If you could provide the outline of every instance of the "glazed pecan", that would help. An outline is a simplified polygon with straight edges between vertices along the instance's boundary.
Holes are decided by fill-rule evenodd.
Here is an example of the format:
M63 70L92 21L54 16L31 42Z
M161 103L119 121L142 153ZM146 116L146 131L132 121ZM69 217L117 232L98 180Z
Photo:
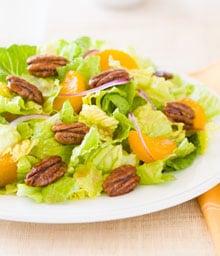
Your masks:
M28 69L29 72L34 76L41 77L45 78L46 77L56 76L57 74L56 68L59 67L67 65L69 61L63 57L59 56L49 55L35 55L37 56L32 56L27 59Z
M8 77L7 75L8 86L10 90L24 98L27 99L31 100L39 104L43 104L43 96L40 90L34 85L19 77L13 75L9 75Z
M77 123L58 123L52 126L52 131L56 132L55 133L55 138L59 143L64 144L70 144L79 145L82 141L84 137L89 130L89 127L84 124L80 122L75 122Z
M116 196L121 195L127 193L131 191L138 185L140 181L140 177L136 174L136 169L134 166L130 165L123 165L113 170L103 183L103 190L110 196Z
M130 77L127 71L123 69L109 69L107 70L102 72L98 75L90 79L89 84L90 87L93 88L98 87L106 83L121 79L130 81Z
M158 71L155 71L154 75L158 77L162 77L166 80L171 79L173 78L173 74L169 72L160 70L156 70Z
M35 166L34 166L26 176L25 183L28 185L36 187L46 186L46 185L50 184L64 175L65 171L67 170L67 166L66 165L62 160L60 156L51 156L46 158L41 161Z
M168 102L165 106L163 110L163 111L165 114L171 121L176 122L180 122L184 123L184 127L186 130L190 130L193 129L193 122L195 115L195 114L192 108L185 104L180 102Z

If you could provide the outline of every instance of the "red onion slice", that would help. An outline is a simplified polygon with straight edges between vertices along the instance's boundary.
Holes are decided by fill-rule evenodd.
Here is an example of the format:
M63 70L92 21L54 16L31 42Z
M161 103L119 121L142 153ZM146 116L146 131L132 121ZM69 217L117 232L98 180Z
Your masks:
M115 80L102 85L98 87L94 88L84 91L76 93L72 93L60 94L59 96L63 97L70 96L70 97L73 96L84 96L91 93L95 93L108 88L119 85L125 84L129 82L131 80L129 79L117 79L119 80Z
M46 119L50 117L49 115L43 114L35 114L31 115L28 115L19 117L11 122L10 123L11 126L15 126L25 121L31 120L34 119Z
M145 142L141 132L140 129L140 128L134 115L131 111L129 114L129 118L133 123L135 127L136 132L137 131L139 139L140 139L141 143L143 146L148 156L153 160L154 160L154 158L151 153Z
M150 103L153 110L156 110L156 108L151 100L143 90L139 89L138 91L139 95L145 99L146 101L146 102Z
M96 49L92 49L88 51L83 55L83 58L85 58L91 55L93 55L99 52L100 51Z

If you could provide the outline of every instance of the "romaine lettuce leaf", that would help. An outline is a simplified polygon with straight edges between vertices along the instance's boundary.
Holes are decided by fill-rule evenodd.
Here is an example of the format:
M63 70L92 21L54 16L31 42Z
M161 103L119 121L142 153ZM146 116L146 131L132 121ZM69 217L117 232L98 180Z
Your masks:
M172 81L175 85L175 87L172 87L171 90L172 94L174 95L177 100L185 97L189 97L200 104L204 109L207 117L209 120L211 119L215 116L220 114L220 102L219 98L212 93L210 91L206 86L200 83L196 82L190 81L176 74L172 80Z
M165 172L176 171L184 169L191 165L194 161L198 155L204 152L207 144L207 138L205 133L197 132L196 133L189 137L190 138L185 138L179 145L177 149L175 151L173 157L170 158L166 161L164 169Z
M79 191L81 195L83 189L85 192L84 196L86 197L93 198L99 196L102 190L102 183L103 181L102 174L101 170L96 169L96 168L93 164L89 163L85 164L87 165L78 165L74 172L74 179L79 187ZM78 192L76 190L76 192L74 194ZM76 197L76 195L73 196Z
M0 124L8 124L7 120L2 116L0 114Z
M119 122L118 125L113 134L113 137L114 143L118 142L122 142L122 141L127 139L130 130L133 125L132 121L129 119L123 114L116 109L113 113L113 117Z
M57 203L65 201L70 199L75 190L76 190L75 185L73 178L69 177L63 177L53 183L48 185L45 187L35 187L29 186L25 184L18 184L17 187L18 187L17 196L26 197L28 197L32 199L38 203Z
M163 159L149 163L145 163L137 167L137 175L139 175L141 179L140 182L141 185L145 185L156 184L164 183L175 179L175 177L173 174L169 173L163 173L164 163Z
M92 126L96 127L101 136L101 139L105 141L110 140L112 139L114 131L117 128L118 122L114 117L109 116L102 110L97 106L95 105L91 105L83 104L81 112L79 114L79 120L86 123L88 126Z
M9 75L17 75L19 76L23 74L27 74L28 73L27 69L27 65L26 61L29 56L35 55L36 51L36 46L20 45L13 45L8 48L0 48L0 81L6 82L6 76Z
M22 197L28 197L32 199L36 202L38 203L42 203L43 201L43 197L41 191L42 191L42 187L35 187L29 186L25 184L18 184L17 187L17 194L15 195Z
M61 81L64 79L66 73L71 70L74 70L80 73L82 76L86 84L88 82L91 77L95 76L100 73L100 57L95 55L91 55L86 58L78 57L68 64L66 66L57 68L58 74Z
M86 36L82 36L73 41L69 42L63 39L58 40L54 41L42 46L38 47L37 50L38 54L52 54L62 56L71 61L75 58L81 56L83 56L88 50L93 49L101 49L102 47L105 43L104 41L96 40L92 40L91 38Z
M143 90L148 96L152 101L155 106L159 109L161 109L165 104L166 103L171 101L175 101L175 98L171 92L171 88L174 86L172 82L159 77L153 76L150 83L146 87L142 88Z
M138 164L138 160L135 154L131 153L129 154L125 151L123 149L121 144L119 145L114 145L107 143L103 143L105 144L100 145L100 147L92 151L90 155L88 156L87 157L86 161L88 162L92 162L92 164L98 168L98 169L103 171L103 173L107 173L116 168L125 164L129 164L135 166Z
M56 203L65 201L71 199L71 197L76 189L75 182L73 178L64 176L64 177L61 178L53 183L48 185L45 187L43 187L41 192L42 194L42 201L46 203Z
M11 184L7 184L5 187L1 188L0 189L0 195L12 195L16 194L17 190L17 184L15 183Z
M27 101L25 102L23 98L19 96L14 96L16 97L10 98L4 97L0 95L0 113L8 112L13 114L24 115L40 113L44 112L43 111L42 106L32 101Z
M152 109L151 104L150 105L149 103L144 105L137 108L134 112L134 114L136 118L142 132L150 137L170 137L172 134L172 130L171 123L164 114L160 111L156 111Z
M56 141L54 137L54 133L51 129L52 125L55 123L57 118L59 118L59 115L57 115L47 119L47 120L39 122L36 122L33 128L33 134L32 139L37 139L37 145L34 146L30 154L39 159L42 159L49 156L55 155L59 155L62 159L64 162L68 163L72 151L73 145L63 145Z
M70 102L68 101L69 100L65 101L60 112L59 111L60 119L61 121L65 123L69 123L76 122L77 120L77 116L76 116L73 108Z
M21 157L17 163L17 178L19 183L24 181L25 178L27 174L31 169L33 165L37 164L40 161L32 156L24 156L22 157Z
M19 143L18 143L13 147L11 148L10 153L12 156L13 161L16 162L23 156L28 155L31 151L34 146L37 145L38 141L37 139L31 140L26 139L28 140L23 140Z
M164 172L171 172L181 170L186 168L190 166L194 161L198 155L196 151L193 151L193 152L184 157L180 157L172 159L168 159L164 168Z
M173 153L175 158L178 157L184 157L191 153L195 150L196 150L196 149L195 145L191 142L189 142L187 138L184 138L182 142L181 142Z
M81 164L84 163L85 158L95 149L99 147L101 143L100 136L96 128L92 127L91 127L89 131L85 136L81 144L77 146L72 150L72 154L70 160L68 168L68 172L71 173L73 173L74 167L81 163Z
M123 114L127 115L126 114L131 111L131 107L133 103L134 98L136 94L135 84L134 82L130 82L122 85L119 85L108 90L100 91L100 92L90 96L84 98L83 102L89 104L95 104L109 115L113 113L116 109Z
M9 152L13 146L19 142L20 142L21 138L20 134L17 132L16 127L5 124L0 124L0 142L1 140L0 147L0 155L3 155Z

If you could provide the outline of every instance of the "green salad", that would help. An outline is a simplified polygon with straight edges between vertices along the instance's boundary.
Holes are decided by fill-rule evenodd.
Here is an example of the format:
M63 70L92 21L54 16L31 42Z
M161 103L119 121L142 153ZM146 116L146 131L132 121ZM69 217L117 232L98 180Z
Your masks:
M125 50L108 48L105 42L82 37L72 41L60 40L41 46L13 45L7 48L0 48L0 195L12 194L21 197L28 197L39 203L52 203L89 198L95 198L102 195L117 196L130 192L140 186L166 183L175 181L175 172L185 169L200 155L205 153L213 118L220 114L220 101L203 85L199 85L177 74L161 70L148 59L143 58L132 49Z

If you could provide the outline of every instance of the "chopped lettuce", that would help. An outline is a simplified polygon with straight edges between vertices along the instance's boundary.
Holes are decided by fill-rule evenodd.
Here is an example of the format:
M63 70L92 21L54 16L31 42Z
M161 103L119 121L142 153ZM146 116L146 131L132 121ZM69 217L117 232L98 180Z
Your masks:
M143 90L157 108L160 109L164 106L164 104L171 101L175 101L175 98L171 91L171 90L174 86L174 84L170 81L163 78L158 77L154 76L153 75L152 69L148 69L150 70L144 71L140 70L133 74L137 77L137 88Z
M99 196L102 190L102 187L103 179L101 170L98 170L92 163L88 163L85 165L80 165L75 169L74 174L74 179L79 188L79 192L82 193L82 191L84 191L84 195L90 198L93 198ZM76 197L77 191L74 194L75 198Z
M95 149L99 147L101 143L100 136L97 130L93 127L91 127L89 131L84 138L81 144L75 147L72 151L72 153L69 164L68 172L71 173L73 172L74 168L75 167L79 164L80 164L84 163L84 159Z
M156 111L152 109L151 104L147 104L137 108L134 112L134 114L136 118L142 132L150 137L167 137L171 136L172 132L171 122L170 122L164 114L160 111Z
M77 118L75 114L74 110L70 102L68 101L69 100L65 101L60 112L59 111L60 119L61 121L65 123L69 123L76 122L77 120Z
M129 82L129 83L121 85L119 85L108 90L101 91L101 92L91 96L85 97L85 98L83 102L86 104L94 104L94 102L100 108L108 114L112 114L116 109L125 115L129 113L131 111L131 107L133 103L134 98L136 94L135 84L133 82Z
M204 153L207 143L207 138L205 133L201 132L197 132L188 138L185 138L179 145L175 151L173 156L171 158L167 159L165 166L164 171L168 172L172 171L176 171L184 169L191 165L199 154Z
M30 156L26 155L28 156L22 156L19 160L17 164L17 178L19 182L23 182L28 172L31 170L32 166L38 163L38 159L34 158L35 157L28 155Z
M38 140L34 139L35 140L24 140L21 142L16 144L10 151L10 153L12 156L13 161L16 162L23 156L28 155L31 151L36 144L37 146Z
M138 162L136 155L132 153L128 154L127 152L123 150L122 145L113 145L106 143L107 144L103 144L98 148L94 150L93 150L89 156L87 156L87 160L88 162L92 162L94 166L101 170L105 173L109 172L114 169L125 164L129 164L135 166L139 163Z
M173 174L169 173L164 173L163 171L164 165L164 161L162 160L158 160L160 161L155 161L151 163L146 163L139 166L138 165L137 172L137 174L141 177L140 184L143 185L158 184L167 182L175 179L175 176Z
M2 116L0 116L0 124L8 124L7 120Z
M75 182L73 178L69 177L62 177L62 178L51 184L45 187L43 187L41 192L42 194L42 201L46 203L56 203L65 201L70 199L76 188L75 187Z
M0 48L0 81L1 81L5 82L6 80L7 75L17 75L19 76L23 74L27 74L28 73L27 69L27 65L26 61L29 56L35 55L36 51L36 46L20 45L13 45L7 48Z
M107 140L111 140L113 136L113 134L116 128L117 128L118 122L112 115L112 117L107 115L106 113L97 106L95 105L89 105L83 104L82 110L81 111L79 115L79 120L83 121L84 122L89 126L95 126L98 130L101 136L101 139L107 141Z
M175 84L175 86L171 88L171 91L173 95L174 95L176 99L180 99L185 97L189 97L196 101L197 102L204 108L206 115L206 116L209 120L216 116L220 114L220 102L219 98L212 93L210 91L206 86L195 81L188 82L188 80L178 75L174 75L176 76L172 79L173 84Z
M100 63L99 65L100 60L99 56L92 55L85 58L80 57L76 58L68 64L66 66L57 68L58 74L61 81L64 79L66 73L71 70L74 70L80 73L86 83L88 82L90 78L100 73Z
M7 153L11 150L13 146L19 142L20 142L21 138L20 134L17 132L16 127L5 124L0 124L0 142L1 140L0 147L0 155L3 155Z
M33 148L30 153L33 156L39 159L42 159L46 157L54 155L58 155L61 156L62 160L67 163L68 163L69 159L70 158L73 146L71 145L63 145L56 141L54 137L54 133L51 129L52 125L56 122L56 118L53 119L53 117L41 122L36 122L33 129L33 134L32 139L36 139L37 143Z
M44 112L43 111L42 106L32 101L24 101L24 99L22 97L18 96L16 96L12 98L4 97L0 95L0 113L8 112L13 114L24 115L40 113Z
M117 109L113 112L113 117L119 122L118 125L113 134L113 139L115 143L117 142L121 142L127 139L130 130L133 126L133 124L131 120L129 119L124 115Z
M72 177L64 177L45 187L35 187L29 186L25 184L18 184L17 196L28 197L32 199L38 203L57 203L65 201L71 198L71 197L75 190L75 183Z
M41 194L42 188L40 187L35 187L29 186L25 184L22 183L17 185L17 196L24 197L28 197L32 199L36 202L38 203L42 203L43 202L43 198L42 193Z

